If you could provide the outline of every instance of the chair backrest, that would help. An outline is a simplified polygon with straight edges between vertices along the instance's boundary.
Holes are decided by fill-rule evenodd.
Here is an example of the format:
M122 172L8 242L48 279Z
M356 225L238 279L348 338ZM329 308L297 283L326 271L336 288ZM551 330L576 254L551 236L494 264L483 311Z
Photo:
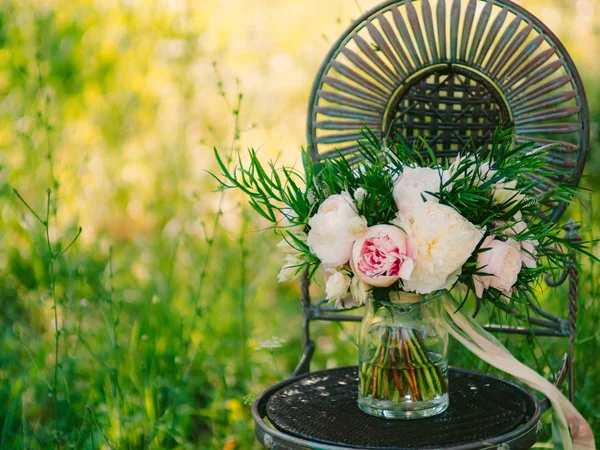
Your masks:
M581 79L569 55L562 44L546 26L523 8L506 0L437 0L394 0L385 2L357 19L332 47L317 75L309 102L308 123L308 139L314 159L328 158L340 152L351 159L355 158L361 128L367 126L384 138L392 132L399 133L410 144L419 136L423 136L439 156L455 156L471 139L476 145L488 141L499 121L515 125L517 141L534 141L543 144L557 142L561 144L548 159L548 167L562 171L570 169L571 181L577 183L582 172L589 141L589 113ZM553 210L552 219L557 219L566 205L560 204ZM540 190L554 179L541 182Z
M308 117L308 140L312 157L316 161L342 154L352 162L358 161L357 142L361 137L361 129L367 126L382 140L393 134L401 136L410 144L422 136L440 158L456 156L470 140L477 146L488 142L499 123L514 124L517 142L533 141L543 145L556 142L560 144L547 159L547 166L556 176L537 180L539 193L564 178L565 169L569 172L568 182L578 183L585 162L589 141L589 112L582 82L570 56L555 35L539 20L523 8L507 0L436 0L389 0L364 14L352 24L332 47L317 75L310 98ZM572 371L572 355L577 307L577 268L570 264L558 281L571 283L568 321L537 310L539 317L530 321L540 335L569 336L569 351L556 381L561 384L566 373ZM308 295L308 282L305 278L303 282L303 305L305 321L305 353L298 372L307 370L314 346L309 335L310 320L361 320L356 316L336 315L321 302L312 304ZM548 219L556 221L564 211L566 204L554 202ZM530 328L489 326L489 330L529 334ZM574 240L578 238L578 229L570 223L568 231Z

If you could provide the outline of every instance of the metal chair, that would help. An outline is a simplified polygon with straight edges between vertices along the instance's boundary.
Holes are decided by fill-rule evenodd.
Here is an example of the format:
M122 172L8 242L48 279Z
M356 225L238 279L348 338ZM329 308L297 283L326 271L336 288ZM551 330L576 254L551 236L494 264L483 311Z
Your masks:
M534 141L542 145L556 141L559 145L547 159L547 166L557 176L541 179L535 174L528 175L539 182L535 194L562 180L565 168L569 171L568 181L577 184L582 173L589 142L589 115L583 84L570 56L555 35L531 13L507 0L436 0L394 0L383 3L357 19L332 47L317 75L310 99L307 129L312 158L316 161L342 154L352 162L358 161L357 145L361 128L367 126L383 139L393 133L401 136L410 144L423 136L439 158L453 158L469 141L481 146L489 140L499 122L514 124L517 142ZM402 422L371 418L354 410L356 373L354 367L308 373L315 345L310 335L311 321L361 321L361 317L338 312L321 301L311 302L306 274L302 279L303 339L304 351L293 378L269 389L258 398L253 407L257 438L268 448L296 449L391 448L441 448L464 449L487 448L531 448L540 429L539 414L550 407L547 399L540 400L511 383L490 376L452 368L450 397L462 396L476 414L487 414L492 404L506 414L496 420L503 425L477 424L477 417L460 411L456 402L439 418ZM554 383L561 388L567 376L569 396L573 400L573 350L576 327L578 270L572 258L558 279L546 277L547 285L557 286L569 281L568 319L559 318L542 310L530 299L535 315L526 326L485 325L489 331L527 335L565 337L568 341L567 351ZM550 203L547 220L557 220L565 210L565 203ZM490 393L490 383L515 402L503 405ZM571 239L579 240L578 225L570 220L564 229ZM459 436L449 436L450 429L460 430ZM333 398L336 412L329 407ZM473 388L478 395L468 397Z

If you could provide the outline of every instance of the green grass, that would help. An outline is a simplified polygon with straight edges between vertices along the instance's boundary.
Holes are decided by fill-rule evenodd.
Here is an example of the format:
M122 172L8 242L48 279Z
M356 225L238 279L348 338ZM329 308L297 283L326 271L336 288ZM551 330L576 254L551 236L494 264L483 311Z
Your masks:
M248 449L256 447L249 404L260 391L291 374L301 352L301 321L298 284L276 284L281 257L275 249L277 237L260 231L265 225L245 204L245 199L228 193L223 199L205 170L214 168L211 146L237 151L246 138L258 146L276 127L254 113L262 99L252 95L239 102L236 82L216 75L201 37L211 26L208 16L195 10L180 16L154 2L136 8L133 2L107 2L103 11L91 2L60 0L53 9L30 0L0 3L0 406L0 450L19 448L205 448ZM600 364L595 358L600 352L599 266L584 262L577 346L577 406L600 434ZM355 363L357 326L323 323L312 327L319 346L314 369ZM557 367L565 347L561 341L539 339L539 346L530 341L514 339L507 344L548 376ZM571 207L568 214L582 221L586 236L600 236L599 200L597 175L584 181L593 190L592 201ZM454 365L487 370L486 366L453 344L449 361ZM542 298L545 308L556 313L566 311L565 288ZM294 91L285 107L302 115L306 96ZM278 349L261 349L260 343L276 337L285 340ZM592 157L589 174L598 174L598 161ZM241 84L255 72L240 72ZM252 123L269 129L257 135ZM15 188L41 220L13 192ZM81 226L84 231L69 249Z

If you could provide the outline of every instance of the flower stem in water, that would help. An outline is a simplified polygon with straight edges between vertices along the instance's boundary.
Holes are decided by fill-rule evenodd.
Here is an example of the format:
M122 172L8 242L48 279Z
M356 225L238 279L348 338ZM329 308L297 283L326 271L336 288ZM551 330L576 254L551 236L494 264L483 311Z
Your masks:
M427 401L445 393L447 389L447 385L443 377L443 369L437 365L437 360L431 360L434 355L427 351L422 337L418 331L406 328L390 327L383 330L376 348L369 361L362 362L360 369L360 392L363 397L370 396L375 399L398 402L409 401Z

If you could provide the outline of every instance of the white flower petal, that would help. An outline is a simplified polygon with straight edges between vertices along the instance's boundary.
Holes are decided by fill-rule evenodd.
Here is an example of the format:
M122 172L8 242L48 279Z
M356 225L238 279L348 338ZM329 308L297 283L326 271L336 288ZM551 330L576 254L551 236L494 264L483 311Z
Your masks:
M401 175L396 181L394 185L393 195L398 211L405 213L410 211L413 208L423 203L423 196L428 201L436 202L440 201L435 197L427 192L436 193L440 191L441 181L441 173L434 169L426 167L419 167L417 168L405 168Z
M308 234L307 243L311 251L320 259L323 264L334 266L345 264L350 259L353 243L356 238L348 229L349 222L358 216L356 207L349 193L344 192L329 197L322 203L316 215L311 218L308 223L311 229Z
M469 259L483 236L483 232L464 218L455 210L449 206L427 201L404 216L400 215L396 222L405 229L416 240L415 265L409 280L402 282L405 290L425 294L441 289L447 288L455 283L464 263Z

